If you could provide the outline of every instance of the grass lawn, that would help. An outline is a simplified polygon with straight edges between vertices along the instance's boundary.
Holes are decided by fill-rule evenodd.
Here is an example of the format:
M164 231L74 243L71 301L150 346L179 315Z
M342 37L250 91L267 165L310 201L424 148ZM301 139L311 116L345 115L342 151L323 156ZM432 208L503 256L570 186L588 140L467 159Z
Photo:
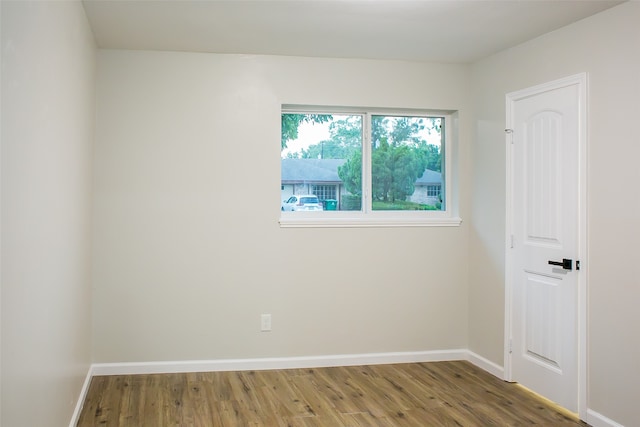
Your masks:
M391 202L377 201L373 201L372 205L372 209L374 210L440 210L436 206L430 205L421 204L408 201L399 201Z

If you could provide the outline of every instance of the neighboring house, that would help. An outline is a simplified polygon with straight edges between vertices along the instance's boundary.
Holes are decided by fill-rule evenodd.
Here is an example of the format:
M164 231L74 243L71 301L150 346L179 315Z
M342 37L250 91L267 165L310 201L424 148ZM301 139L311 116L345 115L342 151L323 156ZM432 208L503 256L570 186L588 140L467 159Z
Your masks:
M294 194L316 194L323 204L326 199L338 200L339 204L342 195L348 193L338 175L338 167L342 165L345 161L344 159L281 159L281 200L285 200Z
M434 205L439 202L441 202L440 197L442 189L442 177L441 173L427 169L424 173L415 183L415 191L409 198L410 201L423 204Z
M346 189L338 175L338 167L344 163L345 159L281 159L281 201L287 199L294 194L315 194L323 202L328 199L333 199L338 201L339 210L342 196L350 194ZM414 202L434 205L439 201L442 185L442 178L441 173L430 170L426 170L424 174L416 181L416 188L414 194L408 199Z

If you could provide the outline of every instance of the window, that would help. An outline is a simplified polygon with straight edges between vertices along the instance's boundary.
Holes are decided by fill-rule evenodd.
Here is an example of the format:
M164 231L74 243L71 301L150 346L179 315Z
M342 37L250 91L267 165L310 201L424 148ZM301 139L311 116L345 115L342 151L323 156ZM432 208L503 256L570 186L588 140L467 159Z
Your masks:
M321 202L325 202L327 200L336 200L336 185L314 185L313 187L312 194L316 195L320 200Z
M451 144L448 139L451 115L440 112L360 110L283 107L281 119L281 226L361 226L384 225L458 225L460 220L454 217L450 204L451 196L448 184L451 178L449 153ZM322 211L297 210L284 205L290 196L302 197L306 195L316 195L322 206Z
M427 196L432 197L439 197L441 193L441 185L428 185L427 188Z

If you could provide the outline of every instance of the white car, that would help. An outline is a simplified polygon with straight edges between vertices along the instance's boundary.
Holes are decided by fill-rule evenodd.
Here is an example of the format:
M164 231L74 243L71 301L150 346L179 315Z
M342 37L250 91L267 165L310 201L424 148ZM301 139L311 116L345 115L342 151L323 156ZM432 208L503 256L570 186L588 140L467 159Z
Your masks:
M282 202L281 209L283 211L322 211L323 209L321 203L316 195L294 195Z

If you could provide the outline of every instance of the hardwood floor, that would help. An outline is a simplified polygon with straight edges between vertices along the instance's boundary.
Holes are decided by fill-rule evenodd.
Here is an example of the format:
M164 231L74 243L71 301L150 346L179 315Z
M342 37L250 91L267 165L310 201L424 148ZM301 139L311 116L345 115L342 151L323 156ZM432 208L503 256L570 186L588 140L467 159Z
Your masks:
M77 426L147 426L151 427L174 426L280 426L284 427L321 426L333 427L348 426L521 426L587 426L571 415L515 384L506 383L467 362L433 362L404 364L284 370L111 376L93 377Z

